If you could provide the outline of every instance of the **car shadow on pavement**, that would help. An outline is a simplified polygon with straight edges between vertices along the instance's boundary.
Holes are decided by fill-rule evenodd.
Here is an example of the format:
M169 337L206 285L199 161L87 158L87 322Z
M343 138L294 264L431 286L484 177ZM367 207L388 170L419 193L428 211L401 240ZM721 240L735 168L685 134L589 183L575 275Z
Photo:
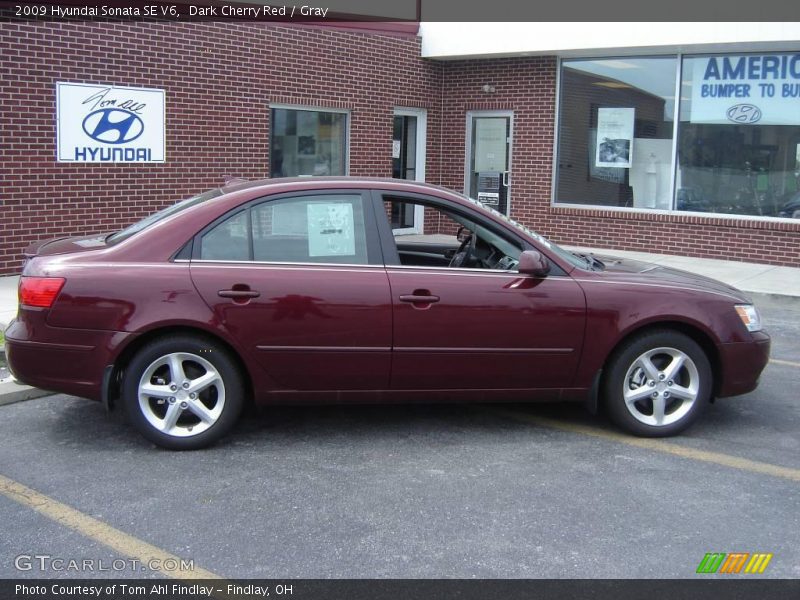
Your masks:
M249 407L233 431L209 450L231 447L298 443L311 440L336 443L368 439L389 439L416 436L435 438L442 443L470 434L542 429L535 419L555 421L568 425L587 426L607 431L618 431L603 414L590 415L581 404L563 403L499 403L495 404L449 403L443 404L370 405L318 405ZM75 446L87 449L115 449L156 448L143 439L127 421L124 411L119 407L109 413L98 403L74 397L53 396L36 401L35 411L49 416L48 437L57 445ZM720 402L710 407L701 422L696 424L681 437L696 437L730 427L737 428L737 421L748 417L749 412L742 403L742 399Z

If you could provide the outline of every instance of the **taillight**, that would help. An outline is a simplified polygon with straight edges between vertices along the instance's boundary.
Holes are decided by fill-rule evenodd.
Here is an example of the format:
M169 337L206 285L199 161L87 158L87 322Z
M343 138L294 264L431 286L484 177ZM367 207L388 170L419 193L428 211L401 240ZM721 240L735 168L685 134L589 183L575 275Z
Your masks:
M50 308L55 299L62 288L66 280L62 278L30 277L20 277L19 288L19 301L21 305L32 307Z

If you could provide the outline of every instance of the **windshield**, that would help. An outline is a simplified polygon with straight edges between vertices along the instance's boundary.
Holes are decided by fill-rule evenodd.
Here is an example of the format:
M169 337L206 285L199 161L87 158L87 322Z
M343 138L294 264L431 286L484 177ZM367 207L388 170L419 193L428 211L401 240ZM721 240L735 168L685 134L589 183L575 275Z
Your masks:
M114 244L124 240L154 224L170 216L178 213L186 209L223 194L220 188L216 188L203 193L181 201L157 212L152 214L122 230L108 236L105 240L107 244Z
M472 198L466 197L468 201L498 217L510 225L533 238L560 257L577 267L583 268L592 267L592 260L573 253L563 248L511 218L490 207L483 204Z

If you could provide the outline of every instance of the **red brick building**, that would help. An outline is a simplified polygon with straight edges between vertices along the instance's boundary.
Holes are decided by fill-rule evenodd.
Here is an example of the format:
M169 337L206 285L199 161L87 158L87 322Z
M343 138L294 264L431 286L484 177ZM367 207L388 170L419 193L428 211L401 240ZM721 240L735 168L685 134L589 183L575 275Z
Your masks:
M116 230L167 204L220 184L224 175L252 178L304 174L339 174L416 178L487 198L522 222L557 241L579 245L731 259L796 266L800 260L800 219L778 214L797 186L790 173L799 168L792 156L796 126L776 124L774 130L729 130L711 121L687 120L666 93L654 93L646 83L614 77L615 60L574 60L553 55L457 59L424 58L419 36L403 31L365 31L331 27L277 26L251 22L166 22L12 21L0 22L0 166L0 275L19 271L23 247L38 238ZM162 90L164 160L84 162L58 146L69 116L61 101L59 84ZM608 109L631 120L631 131L615 140L633 144L632 154L614 157L620 166L605 162L595 152L609 125ZM100 139L103 107L83 119L83 131ZM676 56L684 82L694 57ZM396 217L411 230L421 226L416 216Z

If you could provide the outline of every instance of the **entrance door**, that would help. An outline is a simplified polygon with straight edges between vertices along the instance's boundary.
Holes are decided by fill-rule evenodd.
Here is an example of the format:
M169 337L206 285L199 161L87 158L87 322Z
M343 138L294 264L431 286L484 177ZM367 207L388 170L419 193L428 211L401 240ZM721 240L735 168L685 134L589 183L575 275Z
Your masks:
M425 181L426 126L427 116L425 109L397 108L394 112L392 157L393 161L393 178L417 181ZM421 208L415 210L413 205L397 205L391 215L391 226L396 234L416 234L421 233L424 214Z
M510 174L513 113L506 111L468 112L467 119L467 154L465 188L471 198L476 199L502 213L508 215L510 206Z

